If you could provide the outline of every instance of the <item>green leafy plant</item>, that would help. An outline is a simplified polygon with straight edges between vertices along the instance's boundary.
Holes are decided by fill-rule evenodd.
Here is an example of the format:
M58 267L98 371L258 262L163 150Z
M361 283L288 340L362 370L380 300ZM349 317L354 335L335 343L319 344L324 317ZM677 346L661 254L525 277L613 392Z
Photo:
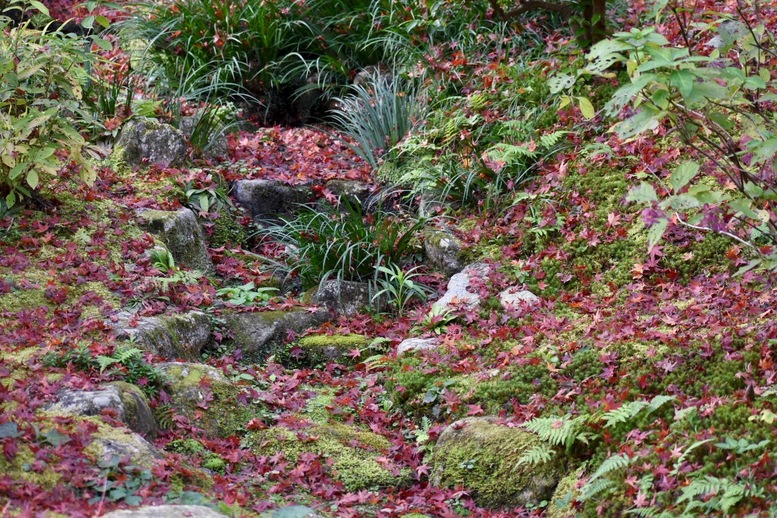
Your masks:
M402 218L388 213L379 207L374 213L365 213L360 202L346 200L342 201L343 211L333 214L320 212L313 207L304 207L293 219L286 219L261 231L261 235L272 238L286 246L287 265L291 273L299 275L304 288L315 286L323 279L330 277L351 281L375 281L380 274L379 267L399 264L402 257L413 251L413 238L425 223L425 219Z
M97 124L84 102L82 91L90 79L89 70L96 58L88 51L90 41L68 34L32 29L30 17L12 28L10 18L3 14L0 18L0 29L5 35L0 41L0 193L4 198L4 209L10 208L22 199L30 198L39 187L44 186L59 175L59 169L70 162L77 166L82 180L90 186L96 178L96 173L89 160L90 147L81 134L81 130ZM14 2L8 9L24 12L31 10L48 15L47 9L38 2ZM100 38L92 38L93 43L109 48L109 42Z
M245 305L257 303L266 303L272 298L272 294L279 290L273 287L257 287L253 281L236 287L228 287L217 290L216 294L225 299L226 302L235 305Z
M769 60L774 59L775 36L763 25L752 25L741 4L736 19L726 17L710 23L694 22L694 34L685 26L685 46L676 49L652 26L618 33L592 47L587 68L578 72L580 76L591 74L611 76L608 70L615 62L625 65L631 81L617 90L604 108L605 115L616 116L629 105L636 109L633 113L613 127L621 139L631 139L662 126L668 127L692 153L689 158L667 175L662 171L653 171L658 189L646 181L631 191L628 199L649 205L645 220L650 225L649 246L656 245L669 227L670 221L696 229L723 233L754 251L757 256L744 270L760 265L772 268L777 266L777 191L772 172L777 154L777 122L768 106L776 100L777 81L768 70ZM713 49L709 56L695 54L691 41L706 36ZM557 89L571 87L577 79L568 74L557 78ZM721 175L733 189L719 183L714 175Z
M102 501L121 502L132 507L139 506L142 502L142 498L138 493L145 486L151 483L153 476L150 470L132 465L123 465L118 457L114 455L109 459L104 459L97 462L100 469L98 477L87 482L87 486L96 494L88 501L92 505Z
M112 375L117 376L130 383L138 384L141 380L140 386L146 394L152 397L167 383L164 373L145 360L143 351L133 346L131 340L129 344L119 344L112 355L99 355L91 361L98 367L101 373L106 371Z
M193 182L189 181L184 187L184 197L183 204L188 207L196 211L206 213L213 211L220 212L224 210L230 210L235 208L229 196L229 189L223 177L217 175L213 179L213 184L209 186L197 188Z
M431 289L426 286L413 280L418 275L414 272L419 268L417 267L404 271L398 264L393 264L387 267L383 266L378 266L378 271L384 275L378 279L378 285L381 289L373 295L373 300L380 300L383 296L391 307L392 306L397 315L401 317L403 314L407 305L414 299L425 302Z

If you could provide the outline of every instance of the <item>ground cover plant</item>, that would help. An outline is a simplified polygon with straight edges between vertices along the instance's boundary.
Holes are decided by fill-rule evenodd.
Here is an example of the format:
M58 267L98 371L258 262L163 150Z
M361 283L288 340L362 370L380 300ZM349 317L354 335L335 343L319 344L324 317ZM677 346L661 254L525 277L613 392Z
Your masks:
M771 516L777 496L777 342L774 229L776 10L771 4L741 1L549 2L550 9L533 10L534 2L178 2L168 5L47 3L50 14L98 25L130 19L120 29L84 36L45 32L33 19L0 21L0 193L0 504L2 516L96 516L113 510L168 503L206 506L227 516L281 516L305 505L325 517ZM191 115L207 122L191 140L185 166L127 165L110 154L124 123L143 116L174 124ZM267 100L287 89L350 101L331 107L341 116L314 126L267 125ZM206 265L199 269L149 220L173 212L188 214L200 229ZM481 301L436 305L455 269L433 258L440 233L456 245L458 266L479 262L467 289ZM339 316L318 299L316 287L327 278L366 284L371 307ZM269 185L274 198L301 192L283 215L253 220L242 194ZM68 409L69 397L95 393L115 403L81 412ZM549 492L524 500L541 474L553 480ZM474 429L480 432L475 447L455 443ZM224 137L221 157L207 154L219 132ZM347 87L360 74L381 83ZM267 338L267 349L257 349L245 336ZM529 289L538 300L504 298ZM408 338L416 339L415 350L397 351Z

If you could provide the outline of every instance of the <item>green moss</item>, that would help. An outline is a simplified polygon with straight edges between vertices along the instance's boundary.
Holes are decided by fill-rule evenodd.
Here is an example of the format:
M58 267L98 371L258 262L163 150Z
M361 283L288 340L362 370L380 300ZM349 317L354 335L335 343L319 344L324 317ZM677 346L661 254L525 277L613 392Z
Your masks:
M245 226L240 224L237 220L233 211L226 210L221 211L213 222L213 227L212 232L208 237L209 245L214 248L217 248L228 245L241 245L245 244L248 238L248 232Z
M213 455L208 457L201 462L201 467L222 474L226 473L227 463L225 460L218 456Z
M532 396L539 393L551 398L558 392L558 383L550 375L547 365L544 361L534 365L530 365L511 367L506 374L476 385L471 400L482 405L488 413L497 413L514 400L522 404L528 404Z
M165 447L166 450L187 455L205 455L208 451L202 443L194 439L178 439L168 443Z
M546 509L546 518L567 518L576 514L572 506L573 500L581 493L577 489L577 485L584 475L584 470L582 468L565 476L560 480Z
M11 460L8 460L7 455L0 455L0 473L9 477L14 480L18 480L28 482L36 485L45 490L50 490L57 486L62 480L62 475L56 472L47 465L40 471L33 471L32 466L36 459L34 454L27 445L22 444Z
M522 430L499 425L488 419L468 419L459 429L448 428L440 438L432 459L433 478L434 482L445 487L463 487L472 492L478 504L487 507L522 506L529 504L536 505L550 497L559 479L563 477L565 465L560 457L541 465L519 465L518 461L528 451L542 443L538 437Z
M381 487L394 487L406 484L409 480L409 472L404 470L397 476L378 461L378 457L385 455L391 443L384 437L351 425L330 422L325 424L315 424L299 432L295 432L282 427L276 427L265 430L250 432L244 441L259 455L271 455L281 452L292 462L298 461L302 453L315 453L331 460L332 475L343 483L348 491L353 491Z

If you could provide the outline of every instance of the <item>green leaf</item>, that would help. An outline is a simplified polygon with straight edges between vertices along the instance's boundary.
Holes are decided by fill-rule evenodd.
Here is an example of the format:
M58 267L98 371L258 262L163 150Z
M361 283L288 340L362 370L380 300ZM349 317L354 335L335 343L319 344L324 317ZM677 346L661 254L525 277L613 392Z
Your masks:
M61 433L57 429L52 429L42 434L43 440L52 446L57 447L70 441L70 437L66 435Z
M92 29L94 25L95 20L95 16L91 15L84 18L81 23L82 27L86 29Z
M642 109L635 115L616 125L615 130L617 134L621 139L626 140L630 139L640 134L654 129L658 127L660 121L664 116L666 112L662 111L656 111L647 106L643 105Z
M632 188L626 196L626 200L647 203L657 201L657 195L652 185L646 182L642 182L639 186Z
M93 41L101 50L108 51L112 50L112 46L111 42L103 38L93 37Z
M594 108L592 104L588 98L584 97L577 97L579 107L582 113L585 118L590 120L594 117L596 113Z
M669 181L675 193L679 192L684 187L697 175L700 169L699 164L693 161L686 161L675 168L670 177Z
M39 183L39 179L37 171L35 169L31 169L27 172L26 179L27 184L33 189L36 189Z
M18 438L21 434L18 430L18 424L11 422L0 424L0 439L14 438Z
M677 88L685 99L689 98L694 88L694 77L689 70L674 70L670 76L670 83Z
M648 231L648 250L652 249L662 238L668 226L669 220L667 219L662 219L653 224Z
M558 74L553 76L548 79L548 84L551 94L555 94L568 89L575 85L576 77L572 75L566 74Z
M48 9L44 4L37 0L30 0L29 3L30 7L44 14L49 17L50 17L50 13Z

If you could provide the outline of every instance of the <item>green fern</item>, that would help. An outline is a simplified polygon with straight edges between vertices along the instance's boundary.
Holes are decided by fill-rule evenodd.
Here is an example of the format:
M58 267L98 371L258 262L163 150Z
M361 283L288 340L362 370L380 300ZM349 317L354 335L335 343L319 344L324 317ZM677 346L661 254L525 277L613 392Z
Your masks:
M576 440L588 441L589 434L585 433L581 433L580 429L586 420L582 417L573 418L569 416L560 417L554 416L546 418L535 418L523 425L527 430L536 433L543 440L555 446L563 446L569 449Z
M554 449L543 443L536 446L525 452L517 462L514 469L526 464L534 466L535 465L540 465L549 462L555 457L556 453Z
M581 489L581 493L578 499L584 502L604 491L611 488L614 484L614 482L608 479L601 479L587 484Z
M570 132L566 131L556 131L552 133L544 134L539 138L539 142L542 148L547 149L551 148L555 146L560 142L562 138Z
M615 471L625 468L632 463L634 459L625 455L616 454L606 459L599 467L589 479L588 484L590 484L599 479L610 474Z

